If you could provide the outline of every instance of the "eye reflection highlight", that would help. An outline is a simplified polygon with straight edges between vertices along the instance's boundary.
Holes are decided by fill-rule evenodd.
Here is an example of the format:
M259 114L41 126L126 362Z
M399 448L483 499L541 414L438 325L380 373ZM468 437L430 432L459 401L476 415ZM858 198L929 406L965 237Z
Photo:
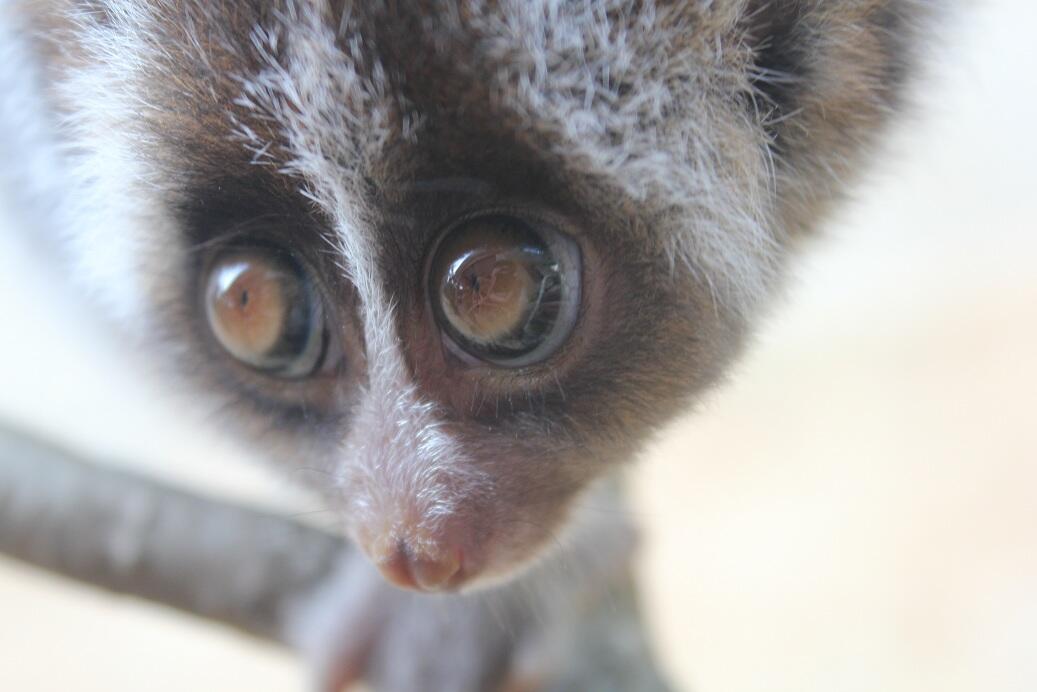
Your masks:
M430 286L434 311L440 327L454 344L475 358L499 365L517 367L532 364L548 357L562 344L573 326L579 299L579 257L574 243L552 229L539 231L519 218L502 215L473 218L452 230L441 242L432 264Z

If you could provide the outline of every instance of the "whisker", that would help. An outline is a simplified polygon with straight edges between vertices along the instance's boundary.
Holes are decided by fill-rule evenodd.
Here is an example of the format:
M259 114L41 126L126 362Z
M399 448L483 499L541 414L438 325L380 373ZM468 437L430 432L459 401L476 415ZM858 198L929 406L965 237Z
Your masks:
M283 215L272 213L256 215L246 220L240 221L230 226L224 231L199 242L187 246L186 251L191 254L199 252L214 246L222 244L234 238L246 235L258 226L262 226L275 219L283 219Z

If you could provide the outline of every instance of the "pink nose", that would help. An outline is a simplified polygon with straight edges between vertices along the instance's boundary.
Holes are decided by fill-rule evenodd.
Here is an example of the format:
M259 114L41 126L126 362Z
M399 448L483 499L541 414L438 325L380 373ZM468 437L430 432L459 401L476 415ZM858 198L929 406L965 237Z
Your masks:
M456 587L461 582L462 558L460 551L443 551L433 555L416 553L402 540L396 543L394 548L383 558L376 562L385 579L402 588L424 591L435 591L446 590Z

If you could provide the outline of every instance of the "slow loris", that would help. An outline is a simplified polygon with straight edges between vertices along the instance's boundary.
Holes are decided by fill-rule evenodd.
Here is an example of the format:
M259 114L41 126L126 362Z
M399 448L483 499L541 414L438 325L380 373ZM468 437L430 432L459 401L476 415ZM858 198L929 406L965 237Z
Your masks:
M582 497L603 492L612 472L636 455L647 436L719 380L777 291L790 256L843 191L899 102L925 26L938 3L919 0L442 0L369 2L282 0L8 0L5 20L31 30L68 196L62 242L73 278L207 401L234 409L236 431L327 499L368 561L395 586L422 592L480 591L521 605L549 579L553 600L592 589L625 562L630 540L624 525L577 511ZM354 596L317 643L330 686L364 675L383 689L479 689L504 676L521 645L487 657L495 621L487 596L417 597L352 576ZM453 634L399 660L400 643L433 623L442 608L450 609ZM509 640L543 638L543 628L515 614ZM549 568L568 556L584 566L570 573Z

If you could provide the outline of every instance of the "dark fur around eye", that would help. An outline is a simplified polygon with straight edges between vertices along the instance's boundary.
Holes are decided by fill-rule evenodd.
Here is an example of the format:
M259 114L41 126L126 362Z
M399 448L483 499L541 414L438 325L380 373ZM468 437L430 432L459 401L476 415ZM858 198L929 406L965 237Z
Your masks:
M546 367L534 379L520 371L480 382L459 401L445 398L441 387L411 354L409 364L419 388L459 418L472 418L515 435L538 435L548 428L587 441L609 429L617 436L652 424L686 399L690 381L698 390L715 380L722 364L723 343L739 341L738 332L715 311L707 291L692 274L674 274L664 239L652 231L653 215L666 212L649 208L593 176L574 173L536 141L526 141L526 131L492 111L446 109L414 92L429 113L420 140L391 140L352 182L349 193L365 211L363 234L370 234L379 251L379 271L394 308L403 345L421 350L410 331L427 298L423 267L439 232L462 216L490 209L506 209L558 219L580 245L603 260L592 267L588 290L598 281L601 329L591 338L581 328L573 333L574 355L563 367ZM304 181L282 174L275 166L256 166L227 140L215 140L202 128L168 145L190 172L175 204L186 250L179 280L167 282L167 292L181 291L182 323L193 325L194 360L203 359L205 375L223 390L238 393L243 405L286 425L346 415L364 365L344 343L352 368L333 386L338 399L326 407L287 397L284 384L272 389L219 363L224 356L204 340L206 325L199 320L193 293L207 252L225 242L264 242L282 246L318 271L339 318L360 335L354 292L344 274L333 226L298 189Z
M338 269L326 223L300 194L289 189L276 176L267 181L261 169L253 167L246 178L223 177L206 180L202 175L180 195L174 209L182 230L183 264L170 280L177 283L175 307L181 318L170 323L183 331L174 337L190 341L188 368L215 383L241 406L250 408L280 426L312 425L329 422L343 415L348 398L344 391L362 359L360 341L356 336L353 293ZM253 250L273 256L284 253L285 261L305 272L319 295L325 320L335 331L326 338L333 342L327 367L308 376L286 380L248 366L227 353L212 334L203 302L206 276L216 259L236 250Z
M863 17L849 25L839 25L846 19L827 10L825 4L803 0L750 0L745 13L744 28L746 40L752 52L751 80L756 92L750 104L752 115L762 123L776 152L785 156L793 145L788 133L797 128L789 121L801 117L808 117L818 98L818 84L831 76L824 73L851 61L859 72L851 78L860 80L859 90L874 90L873 99L886 108L894 108L914 57L912 20L924 3L919 3L913 8L898 2L873 2L859 10ZM858 56L852 52L857 48L844 41L830 39L841 30L865 43L871 42L874 48Z

